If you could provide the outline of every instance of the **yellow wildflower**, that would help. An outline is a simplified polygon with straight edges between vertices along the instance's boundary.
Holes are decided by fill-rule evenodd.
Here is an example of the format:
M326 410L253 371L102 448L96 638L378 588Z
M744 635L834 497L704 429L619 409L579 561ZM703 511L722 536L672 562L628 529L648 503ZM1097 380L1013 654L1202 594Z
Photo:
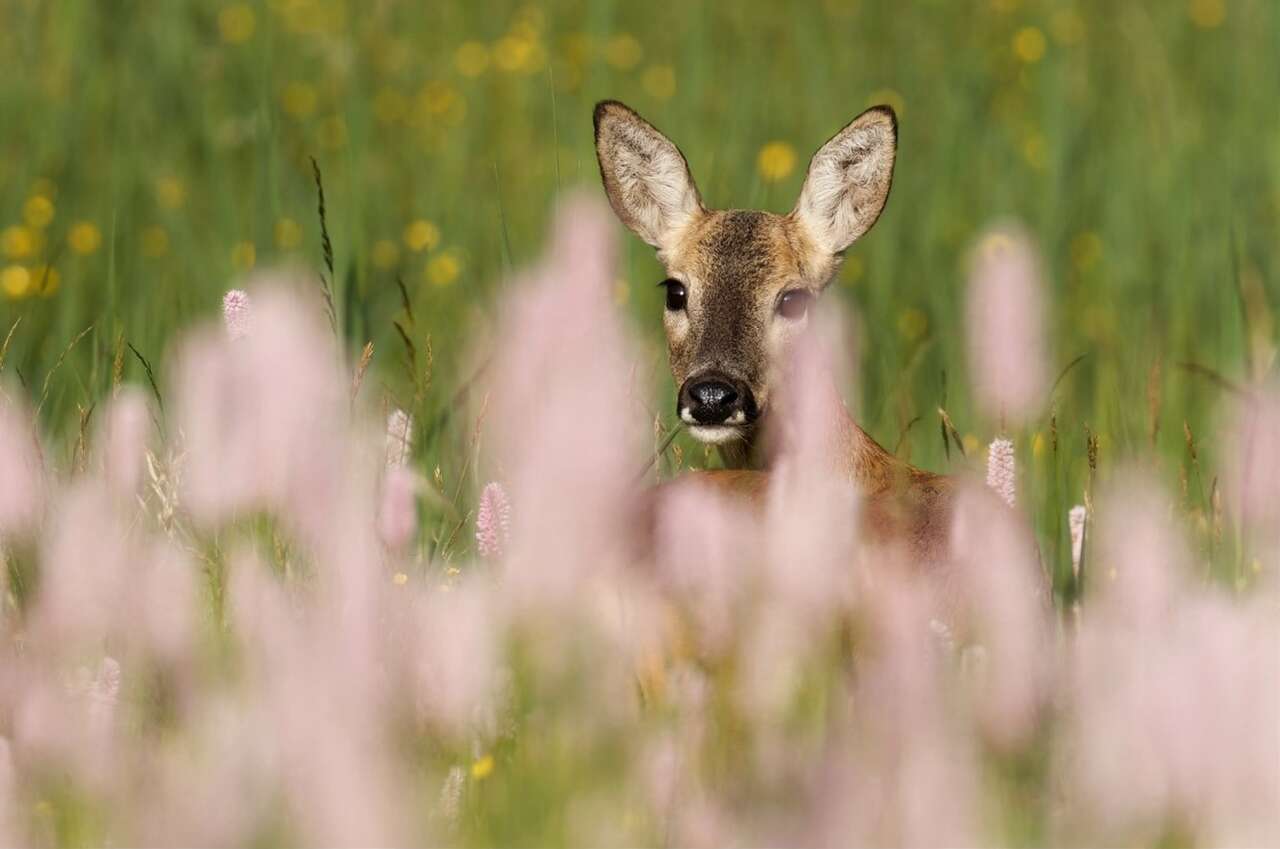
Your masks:
M545 61L545 50L539 41L516 34L510 34L501 38L495 43L492 53L494 63L501 71L531 73L540 69Z
M283 250L293 250L301 244L302 238L302 229L296 221L288 217L277 220L275 227L275 238L277 247Z
M14 299L23 298L29 294L31 282L31 274L25 266L17 265L9 265L0 272L0 286L8 297Z
M221 9L218 16L218 24L221 36L224 41L231 44L242 44L248 41L253 37L256 27L256 19L253 9L246 3L234 3Z
M320 97L315 87L305 82L294 81L286 84L282 90L280 97L282 106L287 113L297 118L304 118L315 112Z
M774 182L785 178L792 172L796 163L796 154L794 149L789 143L782 141L773 141L763 146L758 154L757 163L758 170L763 179L768 182Z
M392 582L397 586L403 586L407 584L408 580L407 574L403 572L396 572L392 578Z
M638 65L643 56L643 47L637 39L629 34L624 33L610 38L605 47L605 56L607 63L618 70L627 71Z
M36 238L34 233L25 226L16 225L6 228L0 235L0 244L6 257L13 259L23 259L31 256L36 251Z
M167 176L159 179L156 184L156 194L158 203L163 207L169 209L179 209L185 202L186 196L186 188L184 184L178 177Z
M169 247L169 237L167 231L159 226L150 226L143 231L141 237L141 245L144 256L155 258L167 255Z
M1045 36L1039 28L1032 26L1028 26L1020 29L1015 35L1013 41L1013 49L1016 56L1022 61L1029 64L1037 62L1043 57L1047 46Z
M396 267L400 253L398 245L391 239L380 239L374 243L371 252L371 257L374 267L380 270L390 270Z
M419 95L418 101L424 111L433 114L441 114L449 110L459 96L455 89L447 83L439 80L431 80L424 85Z
M432 258L428 263L426 269L427 278L432 285L443 286L450 284L458 277L462 267L461 260L454 251L444 251Z
M249 241L240 241L232 248L231 258L232 264L235 269L239 271L246 271L252 269L256 262L256 248L253 242Z
M406 246L413 252L419 252L434 249L439 243L441 236L439 228L432 222L421 218L410 223L404 231L403 239Z
M1034 437L1032 443L1032 452L1034 457L1038 459L1044 455L1046 447L1046 440L1042 432L1037 432Z
M961 441L965 451L966 455L974 455L978 452L981 445L978 439L971 433L963 436Z
M28 226L37 229L43 229L51 223L55 214L55 206L47 196L40 194L36 194L27 199L23 208L23 217Z
M676 92L676 80L674 70L670 65L653 65L646 70L642 78L642 84L647 93L656 99L663 100L670 99Z
M1227 11L1225 0L1190 0L1188 7L1188 13L1193 23L1198 27L1204 29L1213 29L1219 27L1225 20Z
M472 778L478 781L486 778L493 772L495 765L495 761L492 755L486 754L474 762L471 767L471 772Z
M898 329L903 338L910 342L913 342L924 336L928 329L928 317L924 312L916 308L908 308L900 314L897 324Z
M457 48L454 55L454 64L459 73L466 77L473 78L480 76L488 68L490 61L489 49L482 43L477 41L466 41Z
M91 222L81 221L73 225L67 236L68 244L74 252L83 255L88 255L97 251L101 244L101 234L97 227Z

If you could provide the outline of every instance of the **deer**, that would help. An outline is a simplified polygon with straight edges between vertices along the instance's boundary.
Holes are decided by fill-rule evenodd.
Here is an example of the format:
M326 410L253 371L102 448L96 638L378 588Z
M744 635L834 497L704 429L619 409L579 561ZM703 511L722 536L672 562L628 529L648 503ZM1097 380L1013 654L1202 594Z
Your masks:
M664 323L671 371L677 388L676 413L694 439L717 447L727 468L694 473L699 482L758 506L762 503L771 480L762 436L781 377L780 359L806 326L815 302L837 275L847 250L877 222L889 197L897 151L898 121L892 108L882 105L866 109L833 136L812 156L796 206L786 215L756 210L706 208L681 149L639 114L619 101L605 100L594 108L595 143L602 182L611 208L624 225L655 250L666 272ZM880 446L838 402L830 463L861 497L860 524L869 541L902 547L915 564L943 563L948 558L956 480L916 468Z

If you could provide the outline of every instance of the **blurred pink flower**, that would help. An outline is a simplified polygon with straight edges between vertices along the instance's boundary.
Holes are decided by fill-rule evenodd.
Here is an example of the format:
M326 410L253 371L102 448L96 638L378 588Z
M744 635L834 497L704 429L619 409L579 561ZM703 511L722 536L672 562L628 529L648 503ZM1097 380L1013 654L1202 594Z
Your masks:
M383 475L381 504L378 513L378 531L383 544L392 551L400 552L411 543L417 528L417 513L416 496L418 483L415 475L404 466L396 465L388 468Z
M1056 765L1063 779L1062 837L1070 842L1132 844L1155 842L1175 830L1195 845L1275 845L1280 833L1275 803L1280 794L1280 694L1275 671L1280 667L1280 626L1266 597L1229 597L1191 578L1189 549L1173 522L1170 502L1146 475L1129 473L1103 493L1096 512L1096 547L1091 543L1090 603L1085 603L1062 685L1062 725Z
M0 536L32 529L42 514L45 489L45 477L39 444L33 423L23 405L4 388L0 386L0 469L4 469L0 476Z
M101 462L107 485L116 496L131 499L137 494L144 470L146 453L152 429L152 421L146 396L137 388L125 388L111 403L106 413L99 438Z
M492 558L500 558L506 548L510 533L510 505L505 490L501 484L495 481L487 484L482 491L476 517L476 536L479 554L483 557Z
M610 294L615 280L613 222L608 210L598 201L579 196L564 202L558 210L547 255L534 274L515 284L495 337L501 340L492 360L485 427L490 435L509 501L520 511L504 554L504 589L526 606L573 604L584 583L617 567L619 544L633 527L639 493L635 473L646 454L648 414L633 392L631 375L638 359ZM583 521L584 511L590 511L591 521Z
M348 379L340 369L332 333L325 326L321 304L311 288L290 277L264 273L253 299L256 331L232 343L223 332L195 331L185 340L171 374L176 430L184 436L183 505L202 526L216 525L255 510L274 511L293 530L302 532L313 545L337 538L342 528L332 520L339 503L367 485L371 493L376 469L356 457L365 442L351 439ZM370 513L377 504L366 497ZM373 534L372 518L366 528Z
M417 599L411 632L414 643L410 671L416 707L431 727L447 737L463 740L469 731L476 731L476 723L494 696L498 673L497 637L503 625L503 618L495 608L496 596L482 578L462 581L447 593L434 592Z
M994 230L986 234L974 249L968 285L966 331L968 336L969 368L977 399L987 416L1002 423L1018 424L1035 415L1045 400L1047 365L1044 339L1048 338L1043 324L1044 296L1039 264L1029 239L1021 229L1009 227Z
M252 317L251 301L247 292L237 289L232 289L225 294L223 300L223 317L226 334L233 340L241 339L249 333Z
M1049 691L1053 644L1049 627L1052 611L1049 581L1043 570L1032 530L988 489L975 482L960 486L954 509L953 544L956 553L946 585L958 602L955 618L958 633L983 649L967 656L972 663L968 691L975 704L984 736L998 747L1006 749L1023 746L1031 739Z
M115 659L108 656L102 659L94 681L88 690L90 721L102 725L110 724L119 697L121 682L121 666Z
M1224 434L1228 498L1237 504L1244 519L1261 531L1270 534L1274 544L1280 536L1280 385L1261 387L1257 393L1238 399L1230 413L1230 423Z
M989 445L987 459L986 484L1010 507L1016 506L1016 461L1014 445L1011 440L1002 437L994 440Z

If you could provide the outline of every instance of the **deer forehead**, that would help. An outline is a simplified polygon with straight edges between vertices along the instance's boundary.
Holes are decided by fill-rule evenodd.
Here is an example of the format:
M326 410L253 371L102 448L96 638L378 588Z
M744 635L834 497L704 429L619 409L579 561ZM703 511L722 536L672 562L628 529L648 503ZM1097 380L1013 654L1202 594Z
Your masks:
M808 283L812 285L822 283L823 257L793 218L763 211L745 210L718 210L707 212L691 223L673 249L665 252L662 258L671 274L714 291L734 292L744 295L767 294L790 284Z

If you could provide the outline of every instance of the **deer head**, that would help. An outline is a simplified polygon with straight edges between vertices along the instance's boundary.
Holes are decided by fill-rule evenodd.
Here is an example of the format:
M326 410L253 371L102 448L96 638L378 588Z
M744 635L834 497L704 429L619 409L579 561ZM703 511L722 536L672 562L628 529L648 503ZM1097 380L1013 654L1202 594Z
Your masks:
M750 442L758 422L767 410L789 345L807 325L810 305L833 279L846 249L876 222L889 194L896 151L896 119L890 107L878 106L861 113L813 155L796 207L786 216L762 211L706 209L683 155L670 140L630 108L613 100L597 104L594 114L596 148L603 182L612 208L626 226L656 250L667 274L664 321L672 371L678 387L677 413L695 438L708 443Z

